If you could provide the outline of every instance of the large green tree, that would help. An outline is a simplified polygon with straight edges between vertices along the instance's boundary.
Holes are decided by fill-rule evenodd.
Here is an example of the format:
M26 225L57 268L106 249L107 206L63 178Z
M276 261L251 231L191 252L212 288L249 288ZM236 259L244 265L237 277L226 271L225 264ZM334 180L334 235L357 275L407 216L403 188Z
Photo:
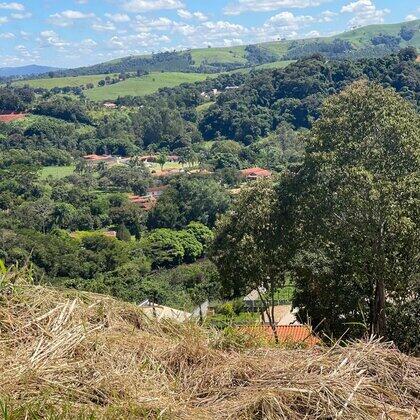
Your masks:
M405 302L415 299L414 284L418 281L419 229L419 198L420 118L412 106L393 91L365 81L358 81L325 103L321 116L311 132L304 164L296 176L279 190L282 211L289 206L293 209L296 252L294 263L297 288L295 303L317 323L323 321L323 327L327 332L338 335L349 329L355 334L360 334L360 324L368 325L370 333L380 337L387 336L386 319L389 308L401 301Z

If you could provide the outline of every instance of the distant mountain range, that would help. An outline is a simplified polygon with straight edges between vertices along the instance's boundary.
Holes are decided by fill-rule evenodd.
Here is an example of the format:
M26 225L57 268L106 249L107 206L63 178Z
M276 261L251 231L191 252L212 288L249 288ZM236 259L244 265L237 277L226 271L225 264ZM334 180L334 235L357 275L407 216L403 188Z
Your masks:
M14 67L6 67L0 68L0 77L18 77L34 75L38 75L52 71L56 71L60 69L52 67L47 66L35 65L26 65L28 66Z

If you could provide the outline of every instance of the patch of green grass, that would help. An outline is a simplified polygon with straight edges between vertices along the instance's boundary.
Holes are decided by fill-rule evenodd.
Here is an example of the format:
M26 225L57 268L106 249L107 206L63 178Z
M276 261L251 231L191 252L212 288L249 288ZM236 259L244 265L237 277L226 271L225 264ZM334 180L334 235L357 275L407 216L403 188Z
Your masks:
M284 68L290 64L294 63L296 61L292 60L285 60L281 61L277 61L261 65L254 68L255 70L264 69L271 69Z
M237 63L244 64L246 63L245 52L245 46L237 46L233 47L207 48L191 50L191 54L195 65L199 66L205 61L210 64L213 63Z
M208 101L210 102L206 102L196 107L196 109L198 113L202 113L204 112L212 106L216 102L212 101Z
M196 73L167 72L163 73L152 73L146 76L131 78L119 83L112 85L107 85L103 87L99 87L85 91L87 97L94 101L114 100L121 96L126 96L130 95L135 96L144 96L156 92L158 89L166 87L174 87L184 83L192 83L204 80L209 77L215 77L215 75L202 74Z
M209 150L210 150L214 143L216 143L216 141L204 141L200 143L200 147L201 145L204 149Z
M81 76L69 77L62 77L41 79L37 79L21 81L16 82L13 84L20 85L28 85L32 87L42 88L47 89L51 89L55 87L76 87L90 83L92 83L97 87L98 82L108 76L112 78L116 77L119 75L107 74L109 75L101 74L96 75Z
M238 69L228 72L229 73L241 73L246 74L250 72L250 71L254 71L268 69L277 69L284 68L290 64L295 62L295 60L279 60L281 61L277 61L260 65L258 66L244 68Z
M50 177L54 179L61 179L65 177L73 174L75 170L75 166L74 165L71 165L67 166L48 166L41 169L39 173L41 179L46 179Z

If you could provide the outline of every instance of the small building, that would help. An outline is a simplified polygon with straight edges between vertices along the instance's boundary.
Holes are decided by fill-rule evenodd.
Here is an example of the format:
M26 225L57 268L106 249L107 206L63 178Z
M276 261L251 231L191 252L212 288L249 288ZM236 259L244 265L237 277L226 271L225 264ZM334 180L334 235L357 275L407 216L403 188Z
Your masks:
M146 211L149 211L155 207L157 200L155 197L151 196L140 196L134 195L129 197L130 202L137 205Z
M155 319L159 321L163 319L169 319L174 320L180 322L186 322L191 318L192 314L188 312L183 311L162 305L156 304L149 300L145 300L145 301L139 304L139 306L146 316L152 319Z
M148 155L139 157L140 162L148 163L155 162L157 158L157 156L155 155Z
M281 344L292 345L301 345L311 347L321 343L321 341L314 333L311 326L307 325L280 325L275 328ZM269 340L274 340L274 335L270 326L264 325L256 325L252 326L247 326L239 327L240 331L248 334L261 336L262 333Z
M111 238L117 238L117 232L114 230L107 230L109 231L104 231L104 236Z
M115 103L111 102L106 102L102 105L106 108L109 109L116 109L117 107L117 105Z
M240 171L240 173L242 177L247 179L248 180L252 180L264 178L270 178L272 175L271 171L257 167L252 167L254 168L248 168Z
M114 158L110 155L105 155L89 154L91 155L87 155L83 156L83 159L88 162L95 163L111 161L112 160L116 160L116 158Z
M150 197L157 198L161 196L168 187L168 185L162 185L164 186L152 187L147 189L146 197Z
M236 90L240 88L240 86L226 86L225 90Z
M167 156L167 161L172 163L176 163L180 161L180 156L176 155L171 155Z

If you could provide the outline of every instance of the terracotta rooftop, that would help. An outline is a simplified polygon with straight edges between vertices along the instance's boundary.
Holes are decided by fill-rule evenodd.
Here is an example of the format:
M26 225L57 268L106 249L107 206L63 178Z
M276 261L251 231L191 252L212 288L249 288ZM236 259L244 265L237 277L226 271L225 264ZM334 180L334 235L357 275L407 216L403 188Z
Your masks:
M258 167L254 167L252 168L248 168L240 171L243 176L248 177L269 177L273 174L269 171Z
M102 161L110 159L112 157L109 155L103 155L89 154L91 155L86 155L82 157L86 160L93 161Z
M322 341L313 334L311 326L306 325L278 325L277 328L277 333L279 337L280 342L289 343L294 343L298 344L301 343L305 344L309 346L313 346L320 343ZM270 326L264 325L259 325L257 326L248 326L240 327L240 330L251 334L254 332L262 331L266 334L269 339L273 339L273 333Z
M134 195L129 197L130 202L138 205L142 208L147 211L151 210L156 204L157 201L156 198L149 196L138 196Z
M0 114L0 122L5 122L5 123L21 119L25 118L27 114L21 113L11 113L9 114Z

